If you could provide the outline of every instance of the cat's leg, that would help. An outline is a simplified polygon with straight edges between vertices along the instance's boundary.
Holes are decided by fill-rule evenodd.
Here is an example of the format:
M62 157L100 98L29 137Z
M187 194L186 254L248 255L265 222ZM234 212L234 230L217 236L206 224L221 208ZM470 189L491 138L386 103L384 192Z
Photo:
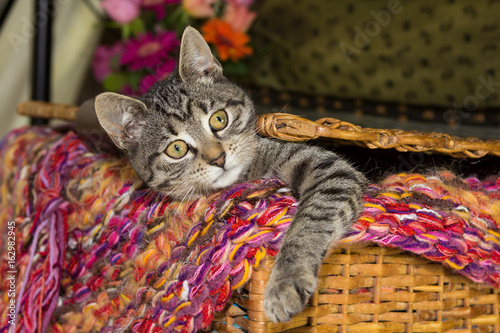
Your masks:
M264 309L269 319L275 322L288 320L303 309L305 304L316 288L318 268L332 243L342 237L358 216L362 208L362 193L366 179L348 163L333 153L320 148L298 144L270 141L265 143L268 150L279 152L279 156L272 158L263 154L275 174L279 177L299 195L300 201L293 220L285 235L280 251L277 256L264 296Z

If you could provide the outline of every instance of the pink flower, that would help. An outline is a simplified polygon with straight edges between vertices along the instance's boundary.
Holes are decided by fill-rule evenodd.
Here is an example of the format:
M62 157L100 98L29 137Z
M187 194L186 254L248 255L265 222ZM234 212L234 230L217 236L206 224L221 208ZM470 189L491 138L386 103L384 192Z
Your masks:
M233 0L228 2L224 15L222 19L226 22L230 24L234 31L241 32L246 32L256 17L258 15L254 12L249 11L245 5L238 4L237 0Z
M181 0L142 0L142 2L141 7L145 9L155 11L157 20L161 20L165 18L166 14L165 10L165 6L167 5L180 3Z
M249 7L254 1L255 0L225 0L228 2L232 2L238 5Z
M126 95L129 96L137 96L132 88L128 83L127 85L123 86L121 90L120 91L121 93Z
M140 10L139 8L141 0L103 0L101 4L102 7L114 21L122 24L126 24L132 21L139 16Z
M208 18L214 14L214 3L218 0L182 0L182 5L185 11L189 13L192 16L196 18Z
M173 59L167 59L166 61L156 68L155 72L147 75L142 79L139 86L138 91L141 95L146 93L153 84L159 81L166 79L175 68L177 62Z
M120 59L122 56L123 51L123 47L119 42L114 45L110 46L98 46L94 54L92 65L93 72L95 77L97 81L101 82L108 76L114 72L117 72L119 69Z
M148 67L152 68L169 57L169 53L177 50L179 44L180 44L175 32L165 31L161 31L154 35L150 32L149 32L138 37L131 39L126 42L123 56L121 60L121 64L127 66L131 70L136 70Z

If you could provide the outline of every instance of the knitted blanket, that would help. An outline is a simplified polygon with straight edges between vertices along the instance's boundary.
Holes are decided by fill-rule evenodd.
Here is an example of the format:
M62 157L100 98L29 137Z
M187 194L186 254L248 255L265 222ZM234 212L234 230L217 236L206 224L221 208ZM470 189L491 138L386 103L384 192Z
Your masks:
M237 185L207 198L180 203L145 188L125 159L118 157L110 150L93 148L69 129L45 126L18 129L7 135L0 144L0 245L1 251L0 332L74 332L131 330L135 332L192 332L209 327L215 312L223 309L232 292L245 284L266 255L275 255L298 203L279 179L263 179ZM440 262L475 281L500 285L500 175L483 181L473 178L461 179L450 172L440 172L432 175L412 174L392 175L368 188L364 196L365 210L342 242L375 242L382 246L398 247Z

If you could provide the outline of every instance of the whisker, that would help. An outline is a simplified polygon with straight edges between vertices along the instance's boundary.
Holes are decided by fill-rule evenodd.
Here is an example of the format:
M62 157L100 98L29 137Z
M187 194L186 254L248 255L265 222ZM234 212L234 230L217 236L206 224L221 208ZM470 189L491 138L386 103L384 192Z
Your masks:
M178 211L180 207L181 207L184 202L184 201L191 193L194 189L195 188L193 184L189 189L184 195L180 201L176 210L174 214L174 216L177 216Z

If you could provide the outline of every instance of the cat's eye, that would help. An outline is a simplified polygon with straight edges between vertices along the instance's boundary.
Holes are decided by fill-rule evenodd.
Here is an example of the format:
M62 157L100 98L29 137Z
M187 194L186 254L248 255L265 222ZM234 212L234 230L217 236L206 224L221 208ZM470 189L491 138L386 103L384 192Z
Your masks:
M182 140L178 140L173 142L169 145L168 146L166 150L166 154L172 158L176 159L180 159L186 155L188 151L188 147L186 143Z
M216 112L210 117L209 123L210 127L213 131L220 131L224 129L227 125L228 121L228 117L226 112L222 110L220 110Z

